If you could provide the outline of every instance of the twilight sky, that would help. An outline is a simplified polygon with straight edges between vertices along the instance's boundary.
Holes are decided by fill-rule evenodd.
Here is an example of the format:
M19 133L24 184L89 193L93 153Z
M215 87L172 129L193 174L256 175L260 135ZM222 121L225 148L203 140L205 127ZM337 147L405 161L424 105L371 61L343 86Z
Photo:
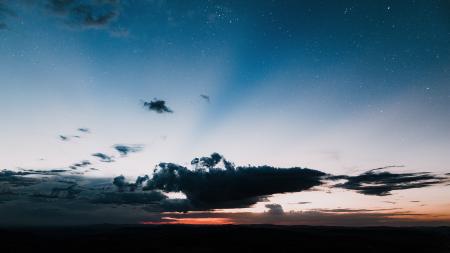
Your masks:
M315 224L329 225L432 224L450 224L450 3L446 1L281 1L83 0L0 0L0 171L0 207L1 225L21 225L161 222Z

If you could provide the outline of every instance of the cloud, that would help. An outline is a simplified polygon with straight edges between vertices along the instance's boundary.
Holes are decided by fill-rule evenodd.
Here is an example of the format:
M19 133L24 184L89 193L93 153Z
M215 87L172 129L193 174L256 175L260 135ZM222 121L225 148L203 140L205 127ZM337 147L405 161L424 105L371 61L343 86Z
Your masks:
M53 12L61 15L66 14L69 12L69 8L77 1L73 0L48 0L46 4L46 7Z
M25 177L23 176L30 175L30 173L26 172L19 171L19 172L7 170L3 170L1 171L0 172L0 183L6 184L6 187L13 186L19 187L20 186L29 186L35 184L39 182L40 181L34 178Z
M170 108L166 106L166 102L163 100L154 99L153 101L148 102L144 101L143 104L143 106L149 109L158 113L173 113L173 112Z
M141 151L143 148L143 146L141 145L124 145L118 144L113 147L123 156L129 155L127 154L129 153L133 153Z
M114 161L112 157L107 155L103 153L95 153L93 154L92 155L92 156L100 158L100 161L103 162L112 162Z
M165 192L181 192L185 194L187 198L195 208L200 209L233 208L248 207L260 201L265 200L267 196L278 193L295 192L303 191L322 184L321 180L325 173L315 170L297 167L291 168L276 168L269 166L263 166L233 167L229 163L227 168L213 168L218 162L214 153L209 159L204 159L206 167L197 168L194 170L190 170L185 167L171 163L160 163L157 169L155 169L153 176L147 183L145 189L152 190L161 190ZM200 157L199 162L203 160Z
M84 0L53 0L31 1L17 1L15 4L14 1L8 2L9 1L0 0L0 29L6 29L7 25L3 20L9 16L16 16L16 14L10 7L17 4L20 7L25 4L34 8L46 10L46 12L56 17L69 26L73 28L88 29L109 29L112 35L115 35L117 28L111 28L111 24L118 18L122 9L122 5L120 0L94 0L90 1Z
M12 10L9 7L6 2L7 1L1 0L0 1L0 30L3 30L8 28L8 27L4 20L9 17L15 17L16 15L16 13Z
M208 169L213 168L217 165L222 161L224 166L227 170L233 170L234 168L234 164L228 161L221 155L217 153L213 153L208 157L195 158L191 161L191 165L195 165L196 169Z
M68 141L69 139L69 137L64 135L59 135L60 140L64 141Z
M353 190L366 195L374 195L381 196L390 195L393 190L402 190L416 188L420 188L442 184L449 181L449 177L437 176L427 172L411 173L394 173L383 171L379 171L384 168L370 170L357 176L332 176L331 179L336 180L344 179L347 182L335 185L335 187Z
M236 167L222 156L216 153L210 156L198 158L192 170L176 164L162 163L157 167L152 178L146 175L128 181L124 175L114 178L94 178L85 176L73 175L71 170L58 169L40 170L0 170L0 216L6 218L1 220L0 224L68 224L87 224L108 222L117 223L131 223L141 221L164 222L163 215L181 221L197 222L195 219L223 218L233 223L252 224L256 223L328 225L379 225L416 224L418 217L429 217L425 214L415 213L393 208L377 209L366 209L344 208L308 210L300 212L284 211L281 205L273 203L266 203L267 213L217 213L210 211L219 208L228 208L247 207L257 202L266 201L269 196L276 193L304 191L321 184L323 180L333 177L317 170L297 168L277 168L269 166L254 166ZM173 198L163 192L183 192L186 198ZM433 216L431 220L421 224L443 224L441 219ZM347 181L350 176L335 176ZM371 170L365 173L382 173L378 170Z
M277 204L266 204L265 207L269 209L268 212L269 213L273 215L283 215L284 213L284 211L281 205Z
M122 175L119 176L114 178L113 181L113 185L117 187L120 192L126 191L130 191L133 192L138 188L142 186L144 182L145 182L150 179L149 178L148 175L142 176L137 177L136 181L134 183L126 182L126 180L124 176Z
M73 27L79 27L89 29L101 29L105 28L119 16L120 12L120 1L116 0L96 0L92 1L72 0L48 0L45 5L46 9L63 20L67 24Z
M202 94L199 96L209 103L210 101L210 97L207 95Z
M77 130L84 133L90 133L90 129L86 128L78 128Z
M126 205L145 205L153 203L158 203L162 200L167 199L167 196L160 192L156 191L152 191L148 192L110 192L99 194L96 198L92 200L92 203L103 204Z
M48 198L69 199L74 199L76 198L78 194L82 192L82 189L75 183L73 183L67 187L56 187L52 188L50 193L48 194L39 193L35 193L31 196L38 197Z
M165 199L160 202L160 206L163 211L168 212L181 212L186 213L193 210L196 210L197 208L193 206L191 202L187 199Z
M87 160L83 160L85 161L82 161L78 163L74 163L74 164L69 167L74 170L78 168L81 168L91 165L91 162Z

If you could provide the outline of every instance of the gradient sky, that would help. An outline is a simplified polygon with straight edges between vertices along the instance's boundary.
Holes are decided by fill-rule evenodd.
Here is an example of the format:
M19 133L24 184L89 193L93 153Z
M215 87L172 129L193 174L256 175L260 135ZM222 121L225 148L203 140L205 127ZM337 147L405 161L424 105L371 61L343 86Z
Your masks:
M393 165L405 166L390 169L391 172L431 172L439 176L450 171L450 2L437 0L417 1L234 1L129 0L67 1L67 9L54 9L56 3L65 1L0 0L0 155L0 169L17 170L21 168L39 170L64 168L83 160L89 160L97 170L84 174L90 178L112 178L124 174L129 181L143 174L150 174L159 162L171 162L187 166L193 158L218 152L237 165L267 165L284 168L297 166L310 168L336 175L356 175L375 168ZM248 213L265 214L267 203L280 204L285 213L309 210L346 209L365 214L378 210L417 214L419 218L441 224L450 220L450 192L448 184L396 191L387 196L370 196L342 189L306 191L269 196L269 200L244 209L228 209L199 214L199 219L229 219L241 223L268 221ZM145 109L141 102L162 99L173 112L160 114ZM88 13L98 17L106 13L114 14L108 19L89 23L86 14L69 8L83 4L94 8ZM117 144L140 145L144 150L121 157L112 147ZM314 217L279 219L271 217L269 223L314 223ZM98 152L114 155L115 163L103 163L90 155ZM146 220L145 214L136 210L136 219L127 210L127 218L118 221L131 222ZM196 214L175 214L168 219L192 219ZM331 215L327 224L341 224ZM81 127L89 128L90 134L76 131ZM62 141L58 135L70 136L69 141ZM359 225L373 224L362 218ZM210 102L203 98L201 94L209 96Z

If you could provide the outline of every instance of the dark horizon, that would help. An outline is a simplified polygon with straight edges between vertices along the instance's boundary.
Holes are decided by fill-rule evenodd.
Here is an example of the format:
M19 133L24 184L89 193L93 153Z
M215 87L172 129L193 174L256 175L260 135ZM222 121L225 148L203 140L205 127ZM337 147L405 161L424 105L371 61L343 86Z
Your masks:
M227 252L233 251L264 252L274 250L281 250L285 252L311 251L316 252L343 251L350 252L447 252L450 248L450 227L420 228L390 228L386 227L368 228L296 226L258 225L153 225L129 226L91 225L86 227L7 229L0 229L0 233L3 249L21 252L32 250L38 250L48 252L58 252L62 249L70 249L76 251L88 249L97 252L125 251L130 252L141 252L149 249L155 252L174 252L180 250L187 252L200 252L204 251Z

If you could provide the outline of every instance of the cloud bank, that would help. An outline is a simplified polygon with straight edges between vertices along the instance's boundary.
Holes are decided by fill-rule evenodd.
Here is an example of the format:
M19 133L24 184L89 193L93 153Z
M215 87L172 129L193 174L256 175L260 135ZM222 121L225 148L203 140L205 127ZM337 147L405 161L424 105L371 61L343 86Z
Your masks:
M41 221L52 222L42 217L47 216L65 222L70 218L86 216L84 222L92 223L114 219L116 223L145 221L164 222L164 217L168 215L174 219L202 217L214 217L223 218L238 223L257 223L298 224L309 220L309 224L319 224L321 218L326 220L328 225L333 224L333 219L345 218L347 223L376 224L387 219L398 221L397 217L413 217L421 214L394 209L354 209L344 208L311 210L306 213L284 211L281 205L274 203L266 203L267 211L263 214L242 213L237 215L231 213L215 214L214 209L228 209L249 207L256 203L266 201L272 194L307 191L319 186L343 188L366 195L386 196L394 191L448 184L448 175L439 176L428 173L393 173L380 170L371 170L356 176L332 175L316 170L298 167L280 168L269 166L236 166L216 152L209 156L192 159L192 169L173 163L160 163L151 174L138 177L134 180L128 180L126 176L121 175L114 178L92 178L81 172L63 169L37 170L0 170L0 215L5 218L2 224L14 220L18 224L23 221L40 223ZM76 168L90 166L90 161L82 161L71 166ZM186 198L170 197L172 192L182 192ZM36 216L35 212L40 212L41 216ZM36 210L29 213L25 210ZM310 202L298 202L304 204Z

